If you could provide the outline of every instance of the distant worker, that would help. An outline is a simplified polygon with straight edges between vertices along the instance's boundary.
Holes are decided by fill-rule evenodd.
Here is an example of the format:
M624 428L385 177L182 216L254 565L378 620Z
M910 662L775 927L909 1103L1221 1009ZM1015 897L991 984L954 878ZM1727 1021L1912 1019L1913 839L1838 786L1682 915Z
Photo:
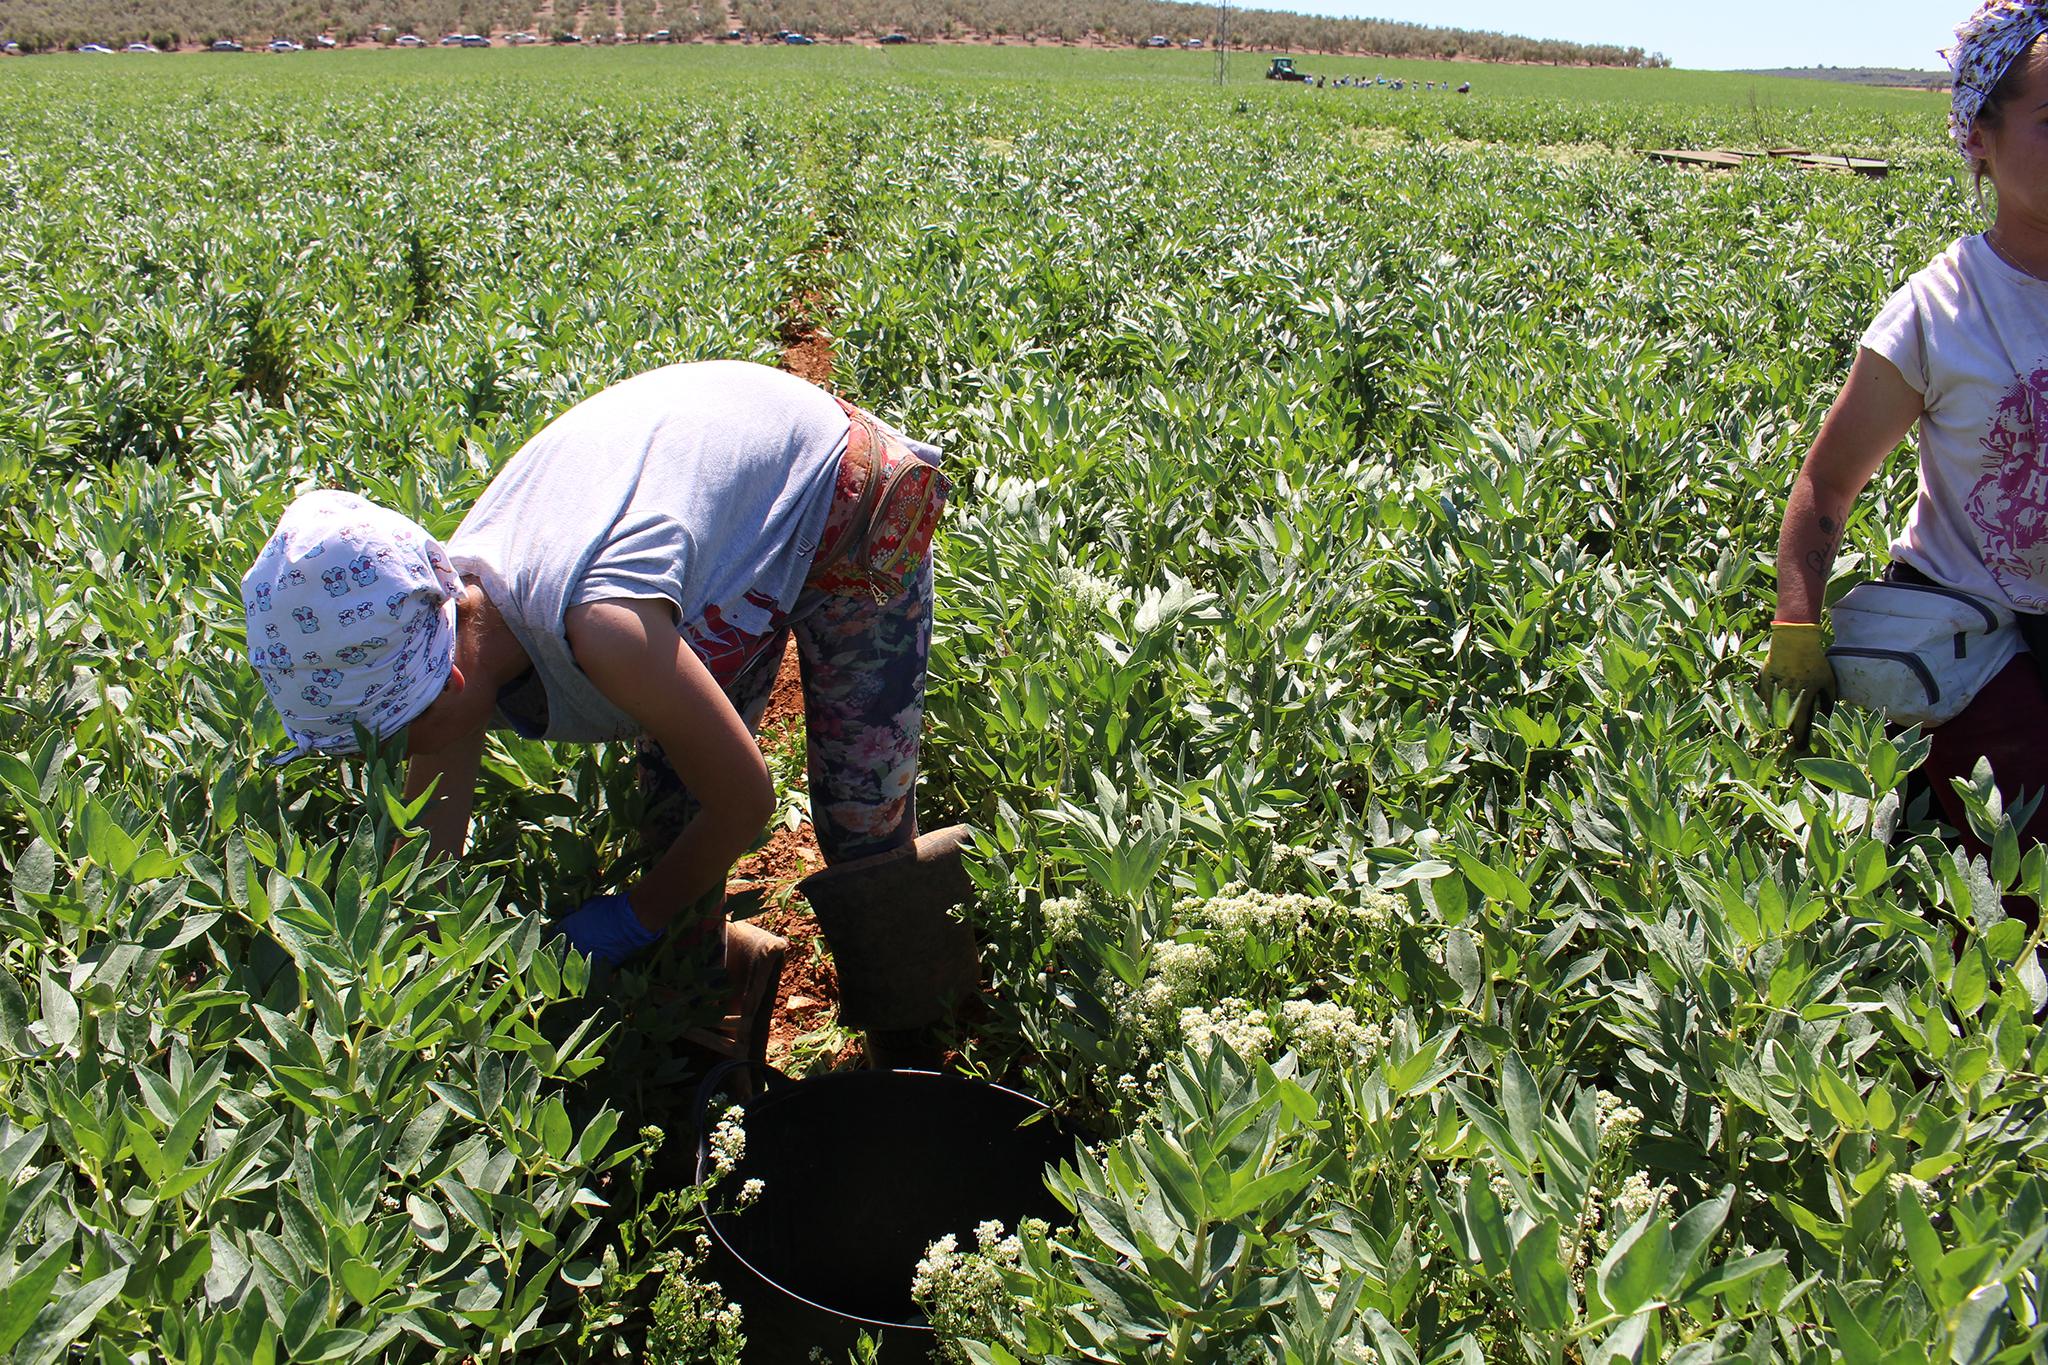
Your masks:
M1471 93L1472 87L1469 80L1460 84L1457 88L1457 93L1463 94L1467 94Z
M1989 759L2005 801L2048 789L2048 443L2048 145L2041 114L2048 104L2048 10L2040 0L1988 0L1959 29L1947 56L1954 75L1950 133L1981 188L1988 179L1996 201L1988 230L1955 241L1894 293L1872 323L1792 487L1777 546L1777 606L1761 684L1767 696L1794 696L1793 739L1803 743L1817 698L1834 695L1838 682L1819 625L1834 562L1858 494L1917 422L1918 492L1905 524L1892 541L1884 588L1866 594L1876 610L1835 614L1836 649L1857 649L1875 628L1885 649L1916 654L1897 682L1938 674L1949 684L1946 710L1967 697L1959 712L1933 725L1925 776L1949 823L1971 853L1984 854L1950 779L1969 777L1979 759ZM1857 653L1838 653L1846 677L1872 696L1901 695ZM1918 619L1955 609L1960 624L1914 651L1908 638ZM2024 832L2026 844L2041 843L2048 818L2037 813ZM1978 648L1957 651L1969 629ZM1907 704L1872 701L1903 713Z

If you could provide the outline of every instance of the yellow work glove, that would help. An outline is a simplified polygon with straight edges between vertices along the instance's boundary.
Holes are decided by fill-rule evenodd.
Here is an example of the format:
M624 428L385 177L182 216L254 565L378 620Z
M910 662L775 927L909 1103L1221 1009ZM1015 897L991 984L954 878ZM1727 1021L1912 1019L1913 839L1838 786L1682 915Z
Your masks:
M1824 698L1833 701L1837 684L1827 659L1821 628L1817 623L1773 622L1768 655L1759 682L1759 690L1767 702L1784 692L1795 699L1788 732L1795 747L1805 748L1817 704Z

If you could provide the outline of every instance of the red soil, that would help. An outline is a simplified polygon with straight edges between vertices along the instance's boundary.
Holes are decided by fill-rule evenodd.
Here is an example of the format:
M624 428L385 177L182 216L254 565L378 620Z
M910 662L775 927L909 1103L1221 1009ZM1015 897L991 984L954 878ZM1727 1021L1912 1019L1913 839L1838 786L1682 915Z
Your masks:
M808 822L795 830L777 828L764 847L736 864L728 881L729 892L757 891L769 908L754 917L755 923L790 940L769 1039L768 1059L772 1065L788 1063L795 1040L837 1017L838 985L832 962L820 943L818 927L802 898L794 893L796 882L825 866ZM803 704L795 648L787 647L758 735L764 750L780 742L791 729L802 726Z
M835 970L819 939L817 923L793 888L797 882L824 865L811 825L776 830L765 847L736 865L730 882L731 890L757 889L769 907L755 921L790 941L769 1037L768 1052L770 1064L787 1064L797 1039L834 1020L839 993ZM829 390L834 364L833 338L827 327L827 299L821 291L809 291L792 298L779 325L782 369ZM792 729L801 730L804 713L796 650L787 645L758 733L764 750L784 740ZM844 1064L857 1054L858 1044L851 1043L834 1057L834 1065Z

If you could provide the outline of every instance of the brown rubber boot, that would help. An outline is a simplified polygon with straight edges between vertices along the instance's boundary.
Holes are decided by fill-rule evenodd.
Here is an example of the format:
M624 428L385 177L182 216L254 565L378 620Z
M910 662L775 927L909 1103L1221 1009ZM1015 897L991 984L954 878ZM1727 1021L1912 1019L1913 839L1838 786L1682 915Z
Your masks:
M969 834L967 826L954 826L921 836L910 845L814 873L796 887L808 900L834 959L840 988L840 1019L847 1026L865 1031L869 1060L880 1069L936 1069L943 1058L937 1036L958 1003L979 992L979 956L972 929L948 913L970 901L974 892L961 855Z
M764 1062L780 981L789 941L745 921L733 921L725 927L725 968L732 987L724 1017L715 1028L693 1029L682 1035L686 1041L718 1057Z

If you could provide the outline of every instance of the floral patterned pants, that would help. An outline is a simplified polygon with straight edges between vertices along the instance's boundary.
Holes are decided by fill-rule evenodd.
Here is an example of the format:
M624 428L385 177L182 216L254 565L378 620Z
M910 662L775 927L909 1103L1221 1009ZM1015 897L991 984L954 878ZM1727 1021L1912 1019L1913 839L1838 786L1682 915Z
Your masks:
M853 528L866 479L882 478L918 456L859 411L849 408L850 437L813 572L794 605L760 634L741 632L714 618L684 628L684 633L751 731L757 728L770 696L787 640L793 633L799 654L805 712L809 786L815 835L828 865L901 847L916 835L915 785L931 628L932 564L927 547L901 581L875 576L833 554ZM653 805L648 834L655 841L671 840L697 808L657 746L643 739L640 749L642 783ZM942 490L908 534L914 544L927 546L943 500Z

